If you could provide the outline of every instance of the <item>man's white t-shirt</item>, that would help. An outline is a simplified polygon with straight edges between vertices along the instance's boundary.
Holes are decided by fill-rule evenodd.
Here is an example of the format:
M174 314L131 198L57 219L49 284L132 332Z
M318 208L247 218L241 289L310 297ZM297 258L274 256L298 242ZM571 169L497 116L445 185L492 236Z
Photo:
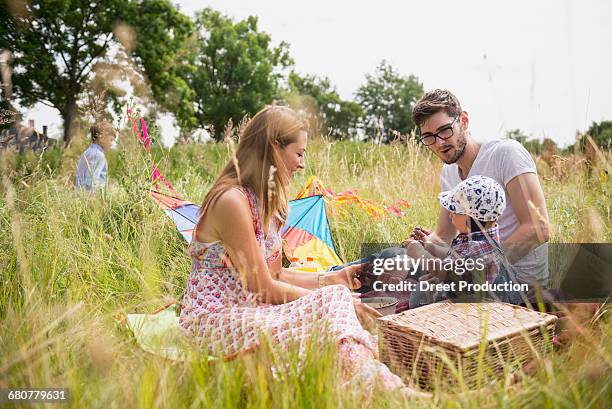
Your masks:
M509 139L499 139L491 141L482 144L478 153L466 178L475 175L480 175L491 177L503 186L506 193L506 208L498 220L500 236L502 243L520 226L512 204L509 200L506 186L514 177L526 173L537 173L536 166L529 152L517 141ZM530 282L535 279L542 285L546 285L549 277L548 266L548 246L546 243L529 252L524 258L514 264L518 279L523 282ZM457 164L444 164L441 175L441 187L442 191L450 190L462 181Z

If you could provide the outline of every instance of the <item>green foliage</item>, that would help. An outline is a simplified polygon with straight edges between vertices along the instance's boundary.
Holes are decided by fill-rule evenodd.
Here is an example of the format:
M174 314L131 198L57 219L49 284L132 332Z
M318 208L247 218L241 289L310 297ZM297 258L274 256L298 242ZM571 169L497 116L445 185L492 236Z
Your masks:
M346 101L341 99L336 90L331 84L328 78L322 78L312 75L301 76L295 72L291 72L289 76L289 92L285 98L293 108L308 113L311 134L317 134L328 135L334 139L354 138L357 134L360 118L363 113L360 105L353 101Z
M361 104L364 111L364 128L368 138L378 141L389 141L394 139L394 131L407 136L415 127L411 117L412 108L416 102L423 94L423 86L414 75L406 76L399 74L390 64L383 60L378 66L373 74L366 74L366 83L358 88L356 95L356 101Z
M531 139L519 129L515 129L506 132L506 137L517 141L523 145L528 151L534 154L540 154L542 150L542 144L540 140L536 139Z
M133 29L136 36L136 43L132 54L144 69L156 104L163 110L173 113L181 130L189 130L198 125L193 104L195 93L188 81L189 74L194 70L195 50L195 26L191 19L183 14L168 0L141 0L132 2L125 16L126 23Z
M64 139L67 143L71 138L76 117L77 101L90 74L94 64L105 56L111 43L113 25L120 15L124 6L125 1L113 0L101 2L92 2L80 0L35 0L26 2L0 2L0 48L5 48L13 51L14 61L13 85L16 96L27 106L39 102L58 109L64 122Z
M541 141L538 139L530 138L519 129L515 129L506 132L506 137L517 141L523 145L529 152L535 155L539 155L544 152L553 153L557 152L558 148L556 144L553 140L549 138L545 138Z
M592 124L584 136L581 137L580 142L580 146L583 151L587 143L587 135L591 136L596 144L597 144L598 148L603 150L612 151L612 121L603 121L598 123L594 122Z
M87 2L80 0L37 0L29 2L0 2L0 47L12 50L15 55L13 81L16 96L27 106L40 102L58 109L64 122L64 139L67 144L75 131L78 103L93 76L93 71L109 68L108 51L117 41L113 33L118 24L127 22L136 33L134 56L147 77L154 97L160 108L175 113L180 127L193 127L196 123L193 107L193 93L185 79L186 63L191 52L188 46L194 27L189 18L180 13L169 0L159 0ZM109 82L102 82L103 87L107 93L106 97L116 102L117 95L108 89ZM23 8L16 7L18 3L23 4Z
M271 45L271 37L258 29L256 17L251 16L244 20L236 22L214 10L207 8L197 13L195 24L199 35L194 70L188 74L190 87L195 93L196 116L201 127L213 128L216 141L222 139L225 126L230 118L235 125L247 114L253 115L264 106L280 95L280 81L282 77L282 71L292 63L288 53L288 45L282 41L276 48Z

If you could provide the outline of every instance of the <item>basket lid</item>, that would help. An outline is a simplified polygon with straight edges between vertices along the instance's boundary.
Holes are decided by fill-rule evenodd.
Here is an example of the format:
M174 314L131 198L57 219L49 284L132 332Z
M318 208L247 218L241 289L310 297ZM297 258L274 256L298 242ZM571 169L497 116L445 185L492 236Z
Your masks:
M482 303L462 303L440 302L392 315L378 318L380 325L419 339L423 338L437 344L445 345L463 350L468 350L480 345L484 337L489 342L502 339L552 323L558 320L556 316L531 310L526 308L500 302Z

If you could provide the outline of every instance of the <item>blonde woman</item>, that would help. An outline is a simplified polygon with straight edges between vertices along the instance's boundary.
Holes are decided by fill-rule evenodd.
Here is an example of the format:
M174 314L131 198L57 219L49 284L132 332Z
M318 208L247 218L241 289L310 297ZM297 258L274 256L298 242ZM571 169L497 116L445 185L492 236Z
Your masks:
M301 273L282 268L279 229L287 216L288 209L286 189L293 174L303 168L307 141L306 126L290 108L270 105L257 113L244 128L235 156L227 165L204 199L200 216L189 249L192 265L185 292L180 320L181 326L191 335L197 337L202 348L213 354L220 351L227 360L259 347L262 333L277 346L283 346L296 341L302 351L316 324L328 323L325 336L338 344L342 372L346 379L363 379L370 385L377 380L390 389L403 386L401 380L375 359L377 352L376 339L359 324L380 315L376 311L352 297L350 290L361 286L355 275L359 265L324 274Z

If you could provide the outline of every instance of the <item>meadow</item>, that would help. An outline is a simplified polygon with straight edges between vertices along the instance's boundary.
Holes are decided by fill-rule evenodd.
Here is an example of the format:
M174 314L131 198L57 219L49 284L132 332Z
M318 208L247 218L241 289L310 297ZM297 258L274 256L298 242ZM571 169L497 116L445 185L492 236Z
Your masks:
M322 408L405 407L603 408L612 406L612 321L607 310L576 326L573 342L540 359L541 367L515 385L509 385L510 374L500 381L486 381L488 387L480 393L467 393L466 387L435 391L433 400L404 400L399 394L375 390L370 394L342 385L331 344L326 350L310 349L299 371L296 356L291 350L287 354L288 370L275 376L270 372L268 351L260 351L260 359L248 357L230 362L212 361L197 356L189 362L172 362L142 351L116 320L128 312L151 312L171 299L180 297L189 269L186 244L147 193L149 164L146 154L127 133L108 156L110 181L107 191L91 196L74 190L76 161L87 143L82 135L67 150L52 149L41 154L0 153L0 387L64 387L70 389L70 404L52 404L47 407L100 408L260 407L271 408L318 407ZM306 169L292 181L291 194L298 192L311 174L317 176L334 192L357 188L361 196L388 205L402 198L412 203L403 218L387 215L374 219L358 207L330 208L330 221L338 252L346 261L358 257L362 242L399 242L416 226L434 226L437 217L440 162L414 143L384 145L316 139L309 141ZM555 167L536 157L550 215L553 242L612 242L611 179L604 171L612 158L604 152L590 175L579 156L573 155L558 159ZM230 155L226 144L194 144L155 149L154 156L160 171L189 199L198 204Z

